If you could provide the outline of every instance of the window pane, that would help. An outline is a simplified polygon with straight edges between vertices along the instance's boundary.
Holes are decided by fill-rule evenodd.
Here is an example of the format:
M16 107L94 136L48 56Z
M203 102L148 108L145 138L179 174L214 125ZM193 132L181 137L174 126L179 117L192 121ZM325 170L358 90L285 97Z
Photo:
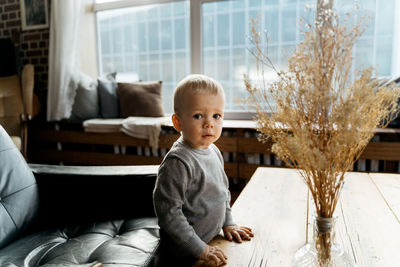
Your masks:
M386 76L390 76L391 74L391 70L392 60L391 62L392 54L392 37L383 37L385 38L380 38L378 44L377 42L376 52L377 56L376 57L376 66L378 74L379 75Z
M107 54L111 53L111 47L110 40L112 39L110 35L111 35L109 28L109 24L107 20L104 20L100 25L100 26L103 30L103 33L100 38L101 43L101 47L102 51Z
M163 81L162 88L163 88L162 93L162 98L163 102L164 112L172 113L173 111L173 96L174 90L176 86L176 83L172 82L174 83L168 82L170 83L164 83Z
M232 8L234 9L238 9L243 10L245 6L245 1L241 0L232 0Z
M161 38L162 48L163 50L167 50L172 49L172 37L171 33L172 29L172 25L170 20L165 20L161 21Z
M276 68L279 70L284 69L284 66L278 63L281 57L280 54L281 48L279 45L275 44L271 45L267 44L264 46L264 53L270 58L271 62L275 62L277 63ZM271 75L273 71L270 69L268 69L265 71L270 73L270 75Z
M282 33L281 38L283 42L294 42L296 41L297 21L296 10L296 6L294 5L286 5L288 6L284 6L282 13L282 20L281 25Z
M223 81L229 81L230 79L230 75L229 77L230 71L230 63L229 50L227 49L219 49L217 52L217 66L218 70L217 72L218 74L216 78L217 79L222 82Z
M209 3L205 5L203 5L203 7L202 11L203 15L207 15L212 14L216 11L214 11L215 9L216 3L211 3L213 2Z
M113 52L116 53L120 53L123 49L123 36L122 31L121 22L119 19L116 24L112 27L113 48Z
M216 67L215 62L216 60L215 55L215 51L213 50L206 50L203 52L203 56L204 74L212 77L215 76L216 71Z
M121 56L116 56L118 57L114 57L113 60L114 61L113 64L117 72L123 72L124 70L124 58Z
M149 29L152 29L150 30L149 31L149 49L152 50L158 50L159 48L159 39L158 37L160 33L158 30L158 22L150 22L148 25Z
M171 7L172 9L171 5L164 5L159 8L160 18L167 18L167 19L171 17Z
M230 89L229 98L227 96L227 103L229 103L229 110L244 111L242 106L241 100L245 98L246 92L245 88L243 85L243 74L249 74L249 70L247 68L246 59L250 56L246 48L237 48L233 49L232 60L232 71L231 86L226 89Z
M287 69L288 61L298 43L305 39L303 33L305 23L313 24L315 16L315 8L316 2L312 0L233 0L217 2L202 3L203 18L202 32L203 44L203 72L217 79L226 86L227 101L226 106L226 111L234 111L239 107L237 99L245 95L243 79L243 73L249 74L250 79L257 79L257 64L253 55L247 50L252 48L251 40L245 37L250 35L250 17L258 18L260 27L258 31L262 34L262 45L274 66L278 71ZM335 8L339 14L342 21L348 12L353 15L346 23L351 28L357 20L366 16L368 24L364 33L354 48L355 70L363 67L374 66L378 68L378 72L382 75L390 75L391 70L394 16L394 0L387 1L365 0L356 12L354 1L339 0L334 2ZM276 79L277 75L273 70L266 67L263 71L267 80ZM315 7L306 9L306 5Z
M138 42L139 46L139 50L144 52L144 51L148 50L147 49L146 41L147 37L145 23L138 23L138 35L134 39ZM143 38L139 38L140 35Z
M245 23L246 21L245 16L245 12L241 11L243 12L236 12L232 13L232 24L234 30L234 34L232 34L232 39L233 45L241 45L245 44Z
M389 35L393 34L394 20L394 10L393 8L394 4L394 0L388 0L384 1L379 1L376 12L377 20L377 28L376 30L378 35Z
M175 21L174 19L175 26L174 24L175 30L175 49L185 49L186 47L186 38L185 27L186 27L184 19L176 19Z
M245 57L246 49L244 48L236 48L238 49L233 49L232 60L232 70L233 80L238 81L240 81L239 77L243 77L243 76L246 72L246 55Z
M124 69L128 70L136 68L135 67L135 62L138 60L132 55L128 55L130 56L124 57L125 68Z
M139 79L142 80L148 80L148 71L147 67L148 63L148 60L146 55L141 55L139 58Z
M189 56L190 52L189 27L189 6L188 1L179 1L164 4L133 7L97 12L97 19L100 43L99 50L101 63L100 76L112 72L124 72L142 81L163 80L163 101L165 113L172 113L172 103L171 95L178 82L190 72Z
M365 26L366 28L364 33L363 36L372 36L374 35L376 14L375 15L376 7L376 1L374 0L364 0L361 8L360 8L358 17L366 19L366 24Z
M270 6L272 7L268 6L267 7L264 12L264 18L265 24L264 22L265 27L264 28L267 34L268 42L272 43L276 43L280 40L278 39L279 27L279 18L278 7Z
M105 73L110 73L114 71L114 67L112 62L112 58L107 56L103 56L101 60L102 60L102 66Z
M203 36L203 73L212 76L221 82L225 87L227 99L226 108L227 111L234 111L240 108L239 111L243 111L239 103L241 99L246 93L243 81L243 74L245 73L249 75L251 79L257 79L257 65L255 57L247 50L252 47L250 41L247 37L250 33L250 17L257 18L261 27L260 31L267 30L268 40L268 53L275 66L279 70L286 67L288 55L292 52L299 40L298 35L298 22L300 11L304 10L304 6L313 0L308 0L303 4L298 4L296 0L279 1L267 0L233 0L220 2L204 3L202 6L203 15L202 20ZM265 73L272 77L269 73L272 70L265 70ZM263 34L264 43L266 38Z
M170 4L171 6L172 4L173 14L175 16L184 16L188 15L188 7L189 9L188 1L184 1L186 2L178 2Z
M217 16L218 25L217 38L219 47L220 46L224 46L229 45L229 36L230 32L229 25L229 16L226 14L221 14Z
M357 42L356 47L355 68L359 70L367 68L373 65L373 39L369 38L367 39L362 39Z
M123 36L124 42L123 46L124 50L125 53L129 53L133 52L134 46L133 48L133 43L132 36L134 35L132 27L125 25L124 27Z
M214 29L215 24L214 17L215 19L214 15L208 15L203 17L203 46L206 47L211 47L215 46L214 35L215 30Z
M160 70L161 66L159 58L160 55L158 54L153 54L149 56L149 77L148 79L153 81L160 80L161 78L161 74Z
M163 82L170 82L170 83L174 82L174 78L173 73L171 66L173 66L172 53L166 53L162 55L162 62L163 74L162 78Z
M257 79L258 75L257 68L257 62L255 57L248 51L246 51L246 55L247 61L246 60L247 65L246 74L249 75L250 79Z
M372 0L365 0L360 3L358 12L355 12L353 1L339 0L335 5L340 11L341 16L344 17L345 13L348 12L352 14L356 14L356 16L352 17L347 24L351 27L354 25L354 21L361 19L365 20L365 24L360 27L365 29L365 31L358 41L354 48L355 67L354 70L361 70L371 66L375 68L377 74L381 76L393 76L392 68L393 47L395 11L395 0L382 1Z
M249 6L252 7L261 7L261 1L257 0L249 0Z
M175 54L176 70L176 81L178 82L184 78L189 74L188 71L189 67L187 64L189 59L189 55L186 53L182 52L178 52Z

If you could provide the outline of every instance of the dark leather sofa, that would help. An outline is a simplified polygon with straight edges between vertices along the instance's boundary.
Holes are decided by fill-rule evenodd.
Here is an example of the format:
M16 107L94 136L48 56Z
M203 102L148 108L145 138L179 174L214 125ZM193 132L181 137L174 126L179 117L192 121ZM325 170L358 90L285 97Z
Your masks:
M95 266L114 267L153 266L157 265L157 252L159 245L159 230L152 203L152 192L156 178L157 166L94 167L35 165L28 165L3 128L0 125L0 267L19 267L44 266L48 267L75 266Z

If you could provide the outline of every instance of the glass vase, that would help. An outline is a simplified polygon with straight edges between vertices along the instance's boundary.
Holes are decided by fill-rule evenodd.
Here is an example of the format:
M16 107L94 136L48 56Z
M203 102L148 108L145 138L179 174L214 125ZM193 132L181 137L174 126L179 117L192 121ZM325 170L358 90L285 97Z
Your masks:
M314 216L313 233L313 239L304 246L299 249L295 254L292 261L292 267L318 266L319 267L352 267L357 265L354 262L336 241L335 234L335 225L338 217L328 218Z

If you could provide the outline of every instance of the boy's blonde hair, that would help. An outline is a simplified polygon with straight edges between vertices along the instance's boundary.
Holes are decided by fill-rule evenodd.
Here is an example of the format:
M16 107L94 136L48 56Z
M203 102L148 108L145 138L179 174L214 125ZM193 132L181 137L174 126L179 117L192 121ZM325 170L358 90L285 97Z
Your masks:
M197 74L193 74L188 76L179 82L174 92L174 113L178 113L180 108L182 105L185 94L190 93L206 93L218 95L218 94L222 95L225 100L225 96L224 91L222 85L217 81L212 78L205 75Z

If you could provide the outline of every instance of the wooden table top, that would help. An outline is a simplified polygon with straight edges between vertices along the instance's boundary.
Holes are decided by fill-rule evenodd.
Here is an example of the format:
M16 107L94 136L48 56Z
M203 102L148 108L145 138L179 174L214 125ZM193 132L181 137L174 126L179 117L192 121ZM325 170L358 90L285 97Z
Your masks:
M281 267L290 266L294 253L307 242L307 238L312 236L312 216L314 208L312 201L308 195L308 191L301 178L295 170L283 168L258 168L255 173L238 198L232 208L234 218L237 224L251 227L255 235L253 239L240 244L227 241L221 235L214 239L210 244L220 246L228 256L228 266L266 266ZM400 174L359 173L349 172L346 176L344 185L336 211L338 218L336 229L337 239L344 249L355 261L358 267L368 266L387 267L400 265ZM194 266L214 266L199 261Z

